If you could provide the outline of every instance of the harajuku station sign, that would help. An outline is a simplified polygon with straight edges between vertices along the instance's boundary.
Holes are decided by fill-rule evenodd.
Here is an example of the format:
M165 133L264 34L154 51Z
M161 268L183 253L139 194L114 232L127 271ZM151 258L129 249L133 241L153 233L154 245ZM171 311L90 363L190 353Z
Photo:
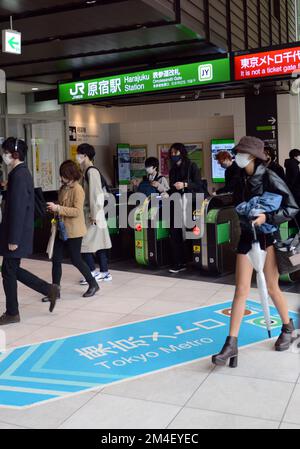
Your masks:
M136 94L150 93L172 89L177 89L229 82L231 78L230 73L230 58L219 59L182 65L164 68L155 69L132 73L121 74L103 78L98 78L67 83L62 83L58 85L59 102L63 103L87 101L120 96Z
M291 48L288 48L250 54L234 57L234 65L235 79L236 81L243 80L249 80L257 78L275 77L276 76L290 75L296 72L300 72L300 47L295 47Z

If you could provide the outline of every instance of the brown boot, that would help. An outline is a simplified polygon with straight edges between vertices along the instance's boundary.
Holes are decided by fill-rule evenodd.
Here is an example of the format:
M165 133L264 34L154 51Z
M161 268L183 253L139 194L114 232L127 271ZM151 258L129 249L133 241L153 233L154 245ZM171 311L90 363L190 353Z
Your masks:
M9 315L6 313L4 313L0 318L0 326L5 325L16 323L20 322L20 316L19 314L15 315Z
M282 326L282 331L278 339L275 344L275 350L279 352L287 351L290 347L290 346L293 342L293 333L295 330L294 324L292 319L291 319L289 324L285 325Z

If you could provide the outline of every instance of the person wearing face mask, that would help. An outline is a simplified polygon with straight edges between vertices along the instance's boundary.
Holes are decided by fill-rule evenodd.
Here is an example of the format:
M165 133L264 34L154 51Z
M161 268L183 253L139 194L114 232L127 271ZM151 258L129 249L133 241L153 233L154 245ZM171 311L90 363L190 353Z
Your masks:
M151 194L158 193L163 196L167 196L167 192L169 191L169 185L167 179L159 173L159 160L154 157L149 157L145 162L145 169L147 174L138 186L137 191L143 193L147 196L150 196Z
M275 212L258 215L253 223L258 229L258 238L261 248L267 252L266 262L264 269L269 294L280 315L283 324L281 333L275 344L275 349L280 352L288 350L292 342L292 334L294 330L294 324L290 318L287 301L280 289L279 282L279 275L274 247L276 235L261 233L259 227L266 223L278 227L283 223L291 220L297 215L299 208L291 192L285 182L266 166L267 157L264 151L264 143L259 139L249 136L242 138L236 148L236 163L242 170L242 179L241 188L235 192L236 205L250 201L253 197L261 196L266 192L282 195L282 202L280 208ZM238 339L239 331L245 312L246 302L249 297L253 271L253 267L247 255L251 249L253 240L252 224L240 218L241 224L241 236L237 251L236 274L236 289L232 307L230 327L230 333L221 352L212 358L213 365L224 366L229 359L231 368L237 367L238 349Z
M6 298L6 311L0 318L0 325L3 325L20 322L17 288L17 281L38 292L49 297L50 305L49 311L52 312L55 306L57 297L59 296L59 290L57 285L48 283L29 272L21 268L21 259L30 256L33 250L34 218L34 187L32 177L25 163L25 159L27 151L27 146L24 141L10 136L2 145L3 153L3 161L7 166L9 171L5 203L2 222L0 226L0 253L3 257L2 270L3 286Z
M289 186L299 206L300 206L300 149L294 149L289 153L290 159L285 160L286 178Z
M174 143L169 150L169 156L171 164L171 167L169 175L170 187L170 191L168 192L170 196L174 193L179 193L180 195L184 195L184 193L202 193L206 196L208 196L207 190L201 178L201 174L197 164L189 160L186 148L183 143ZM175 274L186 270L186 265L184 241L182 227L177 228L173 225L175 220L174 213L175 211L172 202L171 205L170 236L173 260L173 264L169 271L170 273Z
M231 154L227 151L220 151L215 157L219 164L225 171L225 186L222 188L217 190L216 194L220 195L221 194L232 193L239 187L241 170L233 159Z
M268 169L272 170L273 171L282 179L286 182L287 182L284 170L282 166L277 162L276 152L275 152L274 148L273 148L269 146L265 146L265 152L267 156L268 160L267 165Z
M93 162L95 158L95 148L85 142L77 147L77 161L80 166L83 173L83 185L85 192L85 200L84 207L85 221L87 229L87 233L83 238L81 250L83 258L89 267L92 275L99 282L108 282L112 281L112 276L109 271L108 264L108 251L112 246L104 211L104 191L106 182L98 169L94 166ZM94 254L101 270L97 271L95 265ZM87 281L83 278L80 282L81 285L86 285Z
M68 250L73 266L77 268L86 280L89 287L83 297L92 297L99 291L99 287L88 266L81 256L82 241L87 232L84 215L84 206L85 194L83 189L79 182L81 179L81 172L77 164L70 160L66 160L60 167L60 174L62 182L62 186L59 191L58 198L58 204L47 203L48 210L63 221L67 236L63 239L59 232L57 233L54 245L52 263L52 278L54 283L60 286L62 275L62 263L64 256L64 249ZM46 303L49 299L46 297L41 300Z

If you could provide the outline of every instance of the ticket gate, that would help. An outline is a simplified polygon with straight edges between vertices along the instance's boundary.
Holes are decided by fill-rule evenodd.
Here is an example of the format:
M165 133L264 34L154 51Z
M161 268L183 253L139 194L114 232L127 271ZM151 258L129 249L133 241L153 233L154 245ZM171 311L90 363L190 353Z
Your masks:
M295 236L299 231L299 230L296 224L292 221L291 222L287 222L283 223L280 227L280 233L282 240L287 240L290 238ZM283 282L299 282L300 280L300 271L297 271L297 272L280 276L280 280Z
M205 230L201 239L193 241L193 263L198 269L217 275L227 273L231 273L235 271L236 257L236 250L240 236L240 224L238 216L233 205L233 198L231 194L226 194L212 197L204 201L201 211L195 211L195 214L203 214Z
M110 260L114 261L124 260L135 257L132 249L134 237L133 232L129 227L122 229L121 230L119 220L120 208L125 204L127 209L128 199L128 192L123 192L118 189L112 189L111 193L115 196L115 201L116 207L113 213L108 214L107 219L108 228L110 236L112 243L112 247L110 251Z
M159 217L161 203L163 200L156 202L155 206L151 206L151 196L145 200L143 204L135 210L134 218L135 250L135 256L136 262L140 265L156 267L167 266L170 262L170 249L169 230L166 222Z

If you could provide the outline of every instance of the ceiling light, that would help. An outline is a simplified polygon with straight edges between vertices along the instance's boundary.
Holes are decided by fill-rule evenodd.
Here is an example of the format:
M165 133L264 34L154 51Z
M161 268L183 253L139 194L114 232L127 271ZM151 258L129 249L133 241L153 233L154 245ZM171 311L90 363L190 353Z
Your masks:
M88 5L96 3L96 0L90 0L85 2L87 3L85 4L89 4Z
M38 91L40 89L38 87L34 87L33 86L32 91Z

